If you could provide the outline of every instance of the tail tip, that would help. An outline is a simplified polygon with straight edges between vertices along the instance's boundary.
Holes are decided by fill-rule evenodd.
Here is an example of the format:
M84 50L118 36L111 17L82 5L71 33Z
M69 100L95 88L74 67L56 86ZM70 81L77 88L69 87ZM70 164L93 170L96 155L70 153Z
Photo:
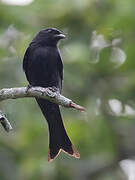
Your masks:
M61 149L59 149L58 153L52 156L51 157L50 150L49 148L48 155L48 162L52 162L59 154L62 150L69 155L75 158L79 159L80 157L80 155L76 148L75 148L73 144L72 147L73 152L72 153L67 151L67 153L65 150Z
M78 159L80 158L80 155L76 148L75 149L74 145L72 145L73 153L73 155L72 156Z
M50 151L50 150L49 148L48 155L48 161L49 163L53 161L59 154L61 151L61 149L59 149L58 153L55 155L51 156Z

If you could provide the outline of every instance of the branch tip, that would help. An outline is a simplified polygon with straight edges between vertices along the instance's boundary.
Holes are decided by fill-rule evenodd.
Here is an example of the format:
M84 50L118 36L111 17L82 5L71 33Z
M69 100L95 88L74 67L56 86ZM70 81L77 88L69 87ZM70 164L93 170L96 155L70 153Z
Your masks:
M85 110L85 108L79 105L72 102L70 104L71 109L72 108L74 108L80 111L84 112Z

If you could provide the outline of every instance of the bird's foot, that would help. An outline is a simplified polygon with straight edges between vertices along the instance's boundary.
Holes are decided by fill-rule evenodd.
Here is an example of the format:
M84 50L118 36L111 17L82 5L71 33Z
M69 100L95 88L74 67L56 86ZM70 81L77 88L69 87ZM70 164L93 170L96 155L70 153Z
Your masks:
M47 91L47 95L50 97L55 97L58 91L59 93L59 90L54 86L46 88L49 89Z
M53 92L59 92L59 89L54 86L47 88Z

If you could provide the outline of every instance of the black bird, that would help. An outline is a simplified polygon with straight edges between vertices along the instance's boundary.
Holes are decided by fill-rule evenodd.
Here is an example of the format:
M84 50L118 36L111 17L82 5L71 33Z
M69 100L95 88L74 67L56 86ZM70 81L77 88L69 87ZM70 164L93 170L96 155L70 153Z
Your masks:
M63 73L63 65L59 50L57 46L59 40L65 38L65 35L63 34L58 30L54 28L46 28L48 29L41 30L35 37L30 44L25 53L23 61L23 68L25 72L28 81L31 86L51 87L55 87L61 92L62 87ZM48 160L49 162L53 160L60 152L62 150L70 155L75 157L79 159L80 155L73 145L66 132L62 119L59 107L58 105L43 99L36 98L36 100L43 114L47 121L49 130L49 145Z

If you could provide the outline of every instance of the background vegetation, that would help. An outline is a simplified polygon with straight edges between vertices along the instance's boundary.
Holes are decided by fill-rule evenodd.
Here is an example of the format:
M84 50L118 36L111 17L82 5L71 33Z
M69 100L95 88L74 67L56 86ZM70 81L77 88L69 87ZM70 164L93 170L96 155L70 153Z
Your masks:
M67 35L67 39L61 42L60 47L64 64L64 76L63 95L67 96L88 109L86 113L81 113L74 110L61 108L65 125L69 135L81 155L80 160L73 159L62 152L53 163L47 163L48 145L48 130L47 125L34 99L26 99L10 100L0 103L0 109L4 110L13 126L15 130L8 134L0 127L0 180L47 180L45 179L54 180L112 180L116 179L121 180L125 180L130 176L129 172L134 168L135 142L135 59L135 11L134 0L129 0L125 1L121 0L57 0L36 0L26 6L12 5L6 4L4 0L0 0L0 88L11 87L26 86L27 82L22 69L22 61L25 50L36 33L42 29L48 27L55 27L61 30Z

